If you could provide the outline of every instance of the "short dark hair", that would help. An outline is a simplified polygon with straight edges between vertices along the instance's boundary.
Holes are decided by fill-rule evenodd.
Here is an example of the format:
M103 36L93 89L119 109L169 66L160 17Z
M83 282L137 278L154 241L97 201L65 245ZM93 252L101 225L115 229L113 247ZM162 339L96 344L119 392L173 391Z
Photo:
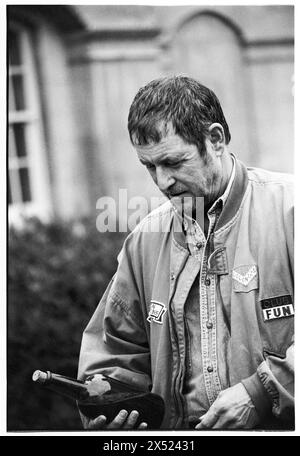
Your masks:
M128 129L131 141L133 145L145 145L151 143L158 143L167 132L167 125L170 121L176 133L189 144L195 144L198 148L200 153L204 154L204 139L208 132L208 128L212 123L217 122L223 126L226 145L230 142L231 137L229 129L219 101L214 92L197 81L189 77L181 76L173 76L153 80L138 91L130 107L128 119Z

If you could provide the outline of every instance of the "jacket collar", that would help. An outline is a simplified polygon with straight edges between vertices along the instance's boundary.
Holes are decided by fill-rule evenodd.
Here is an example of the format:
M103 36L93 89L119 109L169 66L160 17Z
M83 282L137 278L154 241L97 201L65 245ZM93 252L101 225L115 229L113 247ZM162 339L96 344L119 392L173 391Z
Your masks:
M215 227L214 232L226 225L234 216L237 212L239 208L246 190L248 183L248 177L247 170L244 164L235 158L235 177L228 196L222 209L222 211ZM187 248L186 239L185 233L183 228L182 219L178 213L174 210L174 240L182 246Z

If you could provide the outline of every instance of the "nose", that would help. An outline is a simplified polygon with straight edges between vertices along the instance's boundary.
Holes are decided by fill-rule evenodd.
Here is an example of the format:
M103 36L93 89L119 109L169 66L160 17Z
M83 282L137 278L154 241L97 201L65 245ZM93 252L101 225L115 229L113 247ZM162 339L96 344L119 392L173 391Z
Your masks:
M175 179L174 178L170 173L170 171L161 166L157 166L156 169L156 183L160 190L164 193L175 183Z

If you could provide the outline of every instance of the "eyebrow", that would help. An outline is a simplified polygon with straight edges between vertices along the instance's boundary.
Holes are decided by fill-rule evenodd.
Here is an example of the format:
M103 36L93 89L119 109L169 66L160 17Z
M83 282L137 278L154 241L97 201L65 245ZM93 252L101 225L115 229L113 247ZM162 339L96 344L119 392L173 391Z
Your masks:
M165 157L159 160L158 161L159 164L162 164L166 162L171 162L169 163L175 162L179 162L184 160L184 157L182 157L182 153L178 154L175 154L171 156ZM153 161L146 159L140 158L140 162L143 164L154 163Z

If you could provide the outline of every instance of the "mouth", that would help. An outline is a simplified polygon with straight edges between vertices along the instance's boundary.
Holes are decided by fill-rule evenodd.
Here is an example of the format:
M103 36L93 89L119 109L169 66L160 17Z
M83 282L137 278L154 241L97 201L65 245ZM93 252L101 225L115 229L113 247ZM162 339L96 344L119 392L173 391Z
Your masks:
M186 191L182 191L184 192L180 192L175 194L171 194L169 195L171 199L172 198L179 197L188 196L192 196Z

